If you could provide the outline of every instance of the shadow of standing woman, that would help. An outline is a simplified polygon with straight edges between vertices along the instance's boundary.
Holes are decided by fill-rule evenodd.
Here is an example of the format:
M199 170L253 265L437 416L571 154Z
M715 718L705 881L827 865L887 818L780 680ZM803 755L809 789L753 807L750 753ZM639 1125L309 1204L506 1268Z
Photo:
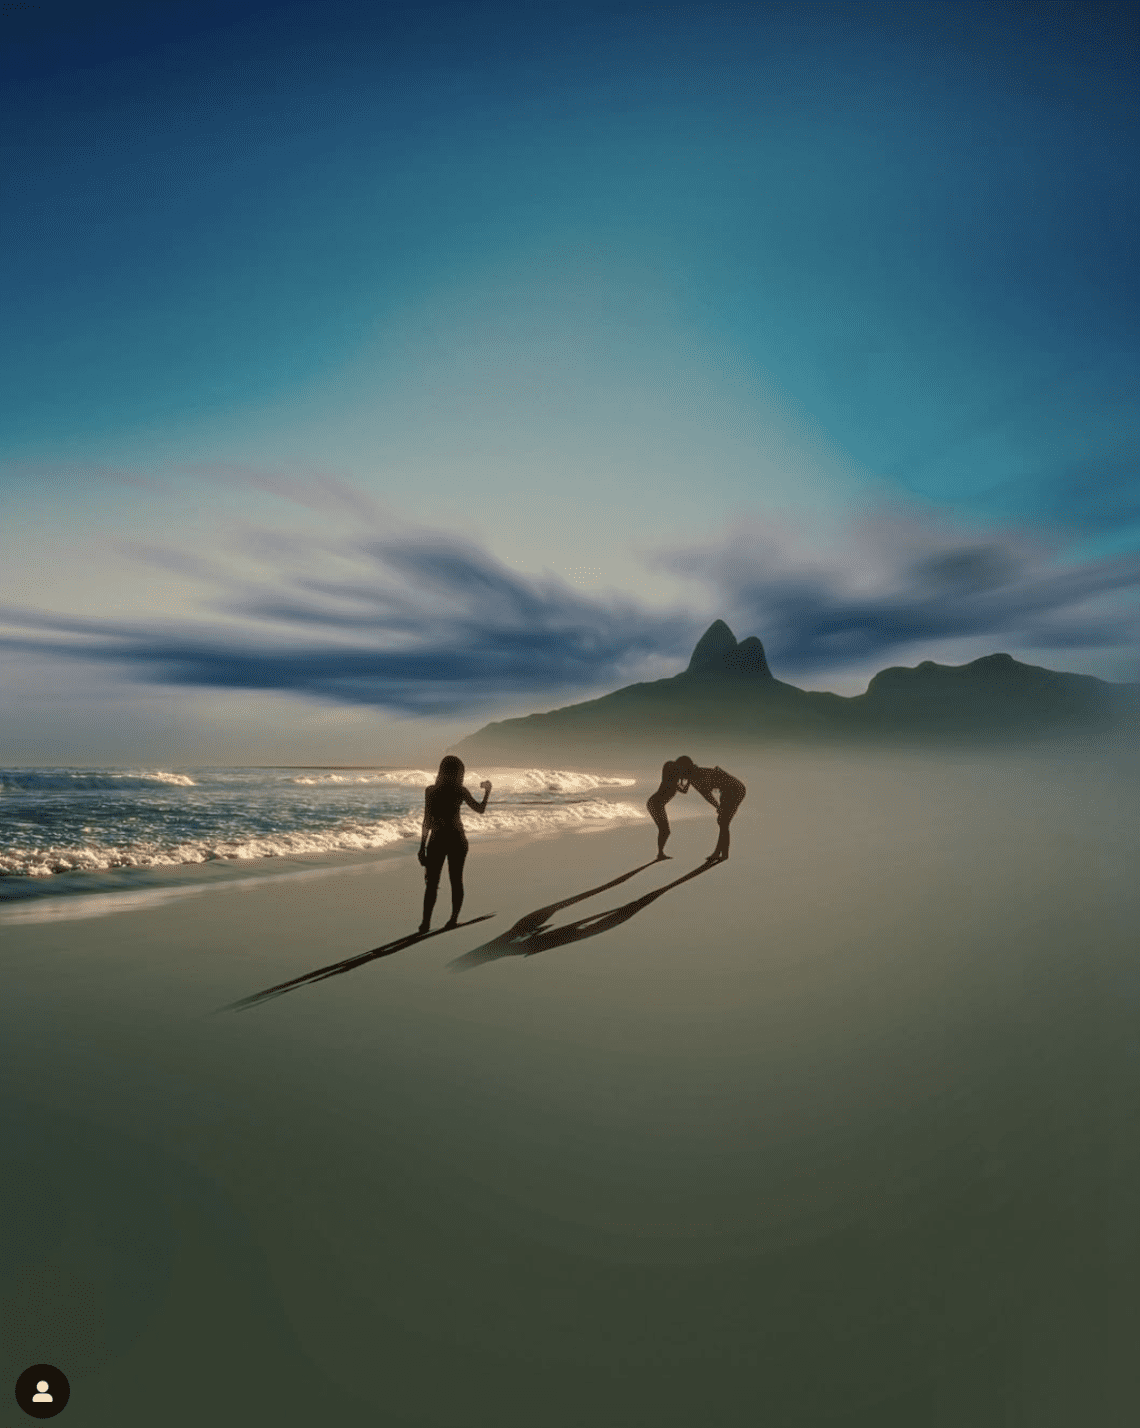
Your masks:
M410 948L450 928L443 928L434 932L409 934L363 953L356 954L297 976L222 1007L218 1011L240 1011L265 1002L301 986L311 985L354 970L368 963ZM485 914L456 925L461 928L489 919L495 914Z

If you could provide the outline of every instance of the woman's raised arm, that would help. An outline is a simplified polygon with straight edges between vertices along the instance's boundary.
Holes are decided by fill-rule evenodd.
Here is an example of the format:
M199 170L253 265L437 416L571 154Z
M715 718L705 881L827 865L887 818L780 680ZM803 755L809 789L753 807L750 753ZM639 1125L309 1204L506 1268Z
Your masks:
M484 796L481 803L476 803L473 797L465 787L463 790L463 795L466 801L472 809L478 813L482 814L486 809L492 787L490 780L485 780L481 782L480 786L484 791Z

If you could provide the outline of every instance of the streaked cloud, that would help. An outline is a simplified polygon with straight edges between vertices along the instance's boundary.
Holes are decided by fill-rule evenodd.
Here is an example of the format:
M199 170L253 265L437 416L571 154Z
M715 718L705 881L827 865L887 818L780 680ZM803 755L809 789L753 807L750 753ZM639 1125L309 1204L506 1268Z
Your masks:
M392 512L382 503L344 477L332 473L304 471L288 474L240 463L214 461L182 464L177 470L186 475L220 483L228 487L242 487L263 492L323 515L340 514L373 527L392 517Z
M194 619L113 618L10 607L0 611L0 648L93 661L159 685L286 693L406 715L449 715L479 708L544 705L561 696L567 702L684 665L695 640L714 616L726 618L739 635L759 634L778 677L842 675L912 658L938 658L943 648L978 641L978 652L1033 650L1073 651L1127 647L1140 630L1140 560L1131 556L1075 563L1066 559L1064 543L1013 527L977 532L935 518L896 510L866 517L826 547L805 531L754 522L713 540L659 552L655 562L700 592L685 604L656 608L636 595L636 575L625 592L585 590L552 575L522 574L472 540L420 527L342 538L247 529L235 543L245 562L239 575L218 551L207 561L191 551L147 543L134 550L138 558L193 575L204 583L208 598ZM261 576L249 576L249 552L256 550ZM311 492L300 484L288 494L306 504ZM348 489L341 513L353 508Z
M848 529L842 546L810 554L793 533L758 527L734 532L722 541L669 551L661 556L662 565L696 583L736 629L760 633L773 670L786 678L877 666L907 657L938 658L939 646L970 640L986 641L991 650L1092 650L1134 646L1140 630L1140 559L1136 554L1076 563L1067 560L1063 542L1012 527L975 532L933 519L895 512L868 518Z
M329 580L301 571L281 572L260 586L236 581L212 602L223 617L184 623L99 619L12 608L0 611L6 629L0 646L27 653L52 653L116 665L156 683L240 690L278 691L403 713L443 715L521 696L569 695L630 681L647 658L664 651L683 658L701 626L692 613L653 610L632 596L586 594L555 578L521 575L473 543L435 533L398 541L373 537L340 549L341 558L355 554L359 573L354 580ZM286 548L295 560L299 545L294 537ZM327 553L314 542L314 558Z

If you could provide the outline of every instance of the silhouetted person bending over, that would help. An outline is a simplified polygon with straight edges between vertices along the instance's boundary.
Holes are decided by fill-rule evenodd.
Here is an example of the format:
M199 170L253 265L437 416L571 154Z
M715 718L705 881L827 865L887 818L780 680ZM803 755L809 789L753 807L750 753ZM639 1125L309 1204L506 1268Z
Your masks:
M647 801L647 809L658 828L658 837L657 860L663 860L669 856L663 851L671 831L664 805L678 793L688 792L689 783L687 779L682 779L678 771L678 763L668 760L663 766L660 785Z
M698 791L718 812L717 824L720 830L717 844L713 852L706 861L710 862L727 860L729 853L729 823L746 794L745 784L718 767L710 768L698 768L689 757L683 756L675 761L680 779ZM719 792L719 802L713 794Z
M464 896L462 873L469 846L459 812L464 802L481 815L486 809L492 785L487 779L480 784L485 796L478 804L463 784L465 766L457 756L446 756L441 761L435 783L425 789L425 803L419 860L425 871L426 886L420 932L428 932L444 861L448 864L452 903L451 917L444 928L456 927Z

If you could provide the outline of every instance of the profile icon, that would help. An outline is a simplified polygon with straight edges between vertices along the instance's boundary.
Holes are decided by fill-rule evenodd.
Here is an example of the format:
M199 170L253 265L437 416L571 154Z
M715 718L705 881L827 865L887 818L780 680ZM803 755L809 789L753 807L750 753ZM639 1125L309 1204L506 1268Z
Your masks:
M17 1402L24 1413L33 1418L48 1418L56 1416L66 1407L70 1396L70 1386L66 1376L56 1365L41 1363L30 1366L22 1373L16 1383L15 1394Z

